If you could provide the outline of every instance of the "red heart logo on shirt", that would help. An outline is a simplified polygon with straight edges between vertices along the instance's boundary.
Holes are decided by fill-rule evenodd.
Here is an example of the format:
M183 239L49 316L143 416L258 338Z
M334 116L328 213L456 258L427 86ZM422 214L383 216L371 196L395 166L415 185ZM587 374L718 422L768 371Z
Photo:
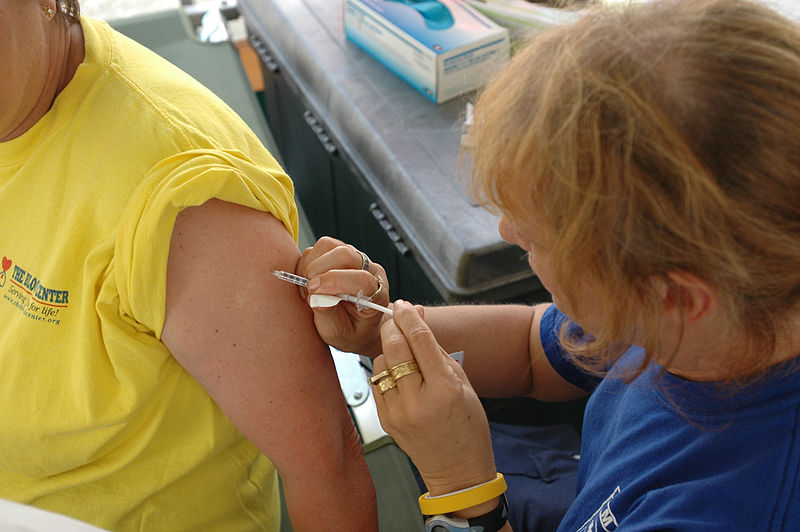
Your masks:
M8 270L11 266L12 265L12 261L6 257L4 256L2 260L2 268L4 272Z

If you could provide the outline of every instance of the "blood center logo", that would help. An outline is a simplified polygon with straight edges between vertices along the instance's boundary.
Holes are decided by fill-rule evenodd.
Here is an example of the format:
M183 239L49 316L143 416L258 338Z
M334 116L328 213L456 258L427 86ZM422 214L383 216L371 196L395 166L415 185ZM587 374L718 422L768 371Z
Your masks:
M2 269L0 273L0 288L2 288L2 301L11 304L24 314L27 318L49 324L60 325L69 306L69 291L51 288L48 283L44 282L35 274L21 267L6 256L4 256L0 265Z

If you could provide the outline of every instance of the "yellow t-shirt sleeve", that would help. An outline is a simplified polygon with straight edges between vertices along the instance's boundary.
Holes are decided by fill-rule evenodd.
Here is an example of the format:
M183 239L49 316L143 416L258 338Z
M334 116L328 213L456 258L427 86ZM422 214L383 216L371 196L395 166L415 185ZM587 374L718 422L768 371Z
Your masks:
M173 227L178 213L188 207L200 205L213 198L223 200L270 213L283 223L296 241L298 228L297 213L291 180L273 159L266 164L256 165L241 152L217 150L192 150L168 157L157 164L151 169L137 188L122 215L115 245L114 274L120 299L120 312L151 331L157 339L161 336L165 314L167 260Z

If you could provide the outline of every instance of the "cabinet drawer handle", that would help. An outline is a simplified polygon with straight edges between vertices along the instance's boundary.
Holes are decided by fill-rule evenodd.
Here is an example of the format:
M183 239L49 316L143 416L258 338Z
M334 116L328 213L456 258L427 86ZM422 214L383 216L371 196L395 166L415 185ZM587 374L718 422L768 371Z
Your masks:
M380 207L377 202L372 202L369 207L370 212L390 239L401 256L407 257L411 256L411 250L404 242L402 237L395 229L393 225L388 219Z
M307 110L302 114L305 121L329 155L334 155L337 153L337 148L323 127L311 111Z
M249 42L267 69L268 70L273 73L279 73L280 68L277 62L269 52L263 41L256 35L250 35Z

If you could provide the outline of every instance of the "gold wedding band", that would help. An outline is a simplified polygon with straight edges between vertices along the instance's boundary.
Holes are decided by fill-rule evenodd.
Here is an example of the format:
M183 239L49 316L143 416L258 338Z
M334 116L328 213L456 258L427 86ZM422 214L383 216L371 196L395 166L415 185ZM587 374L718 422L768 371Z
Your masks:
M386 391L395 387L396 385L395 379L392 376L390 370L386 369L372 376L369 380L370 384L377 386L379 392L383 395Z
M396 365L389 369L389 372L392 378L396 381L403 377L413 373L421 372L418 365L415 361L409 361Z
M370 384L375 384L379 381L385 378L390 376L390 374L391 374L389 370L384 370L372 376L369 380Z
M382 395L388 390L395 388L399 379L410 374L420 372L418 364L414 361L407 361L394 366L388 370L384 370L370 377L370 384L377 386L378 390Z
M369 270L371 266L371 262L368 256L363 252L359 250L356 250L361 256L362 259L361 270L369 271Z
M396 387L396 381L390 376L378 381L377 386L379 391L382 395L388 390Z
M383 290L384 283L381 277L378 275L373 274L373 275L378 283L378 287L377 290L367 299L371 300L378 296Z

